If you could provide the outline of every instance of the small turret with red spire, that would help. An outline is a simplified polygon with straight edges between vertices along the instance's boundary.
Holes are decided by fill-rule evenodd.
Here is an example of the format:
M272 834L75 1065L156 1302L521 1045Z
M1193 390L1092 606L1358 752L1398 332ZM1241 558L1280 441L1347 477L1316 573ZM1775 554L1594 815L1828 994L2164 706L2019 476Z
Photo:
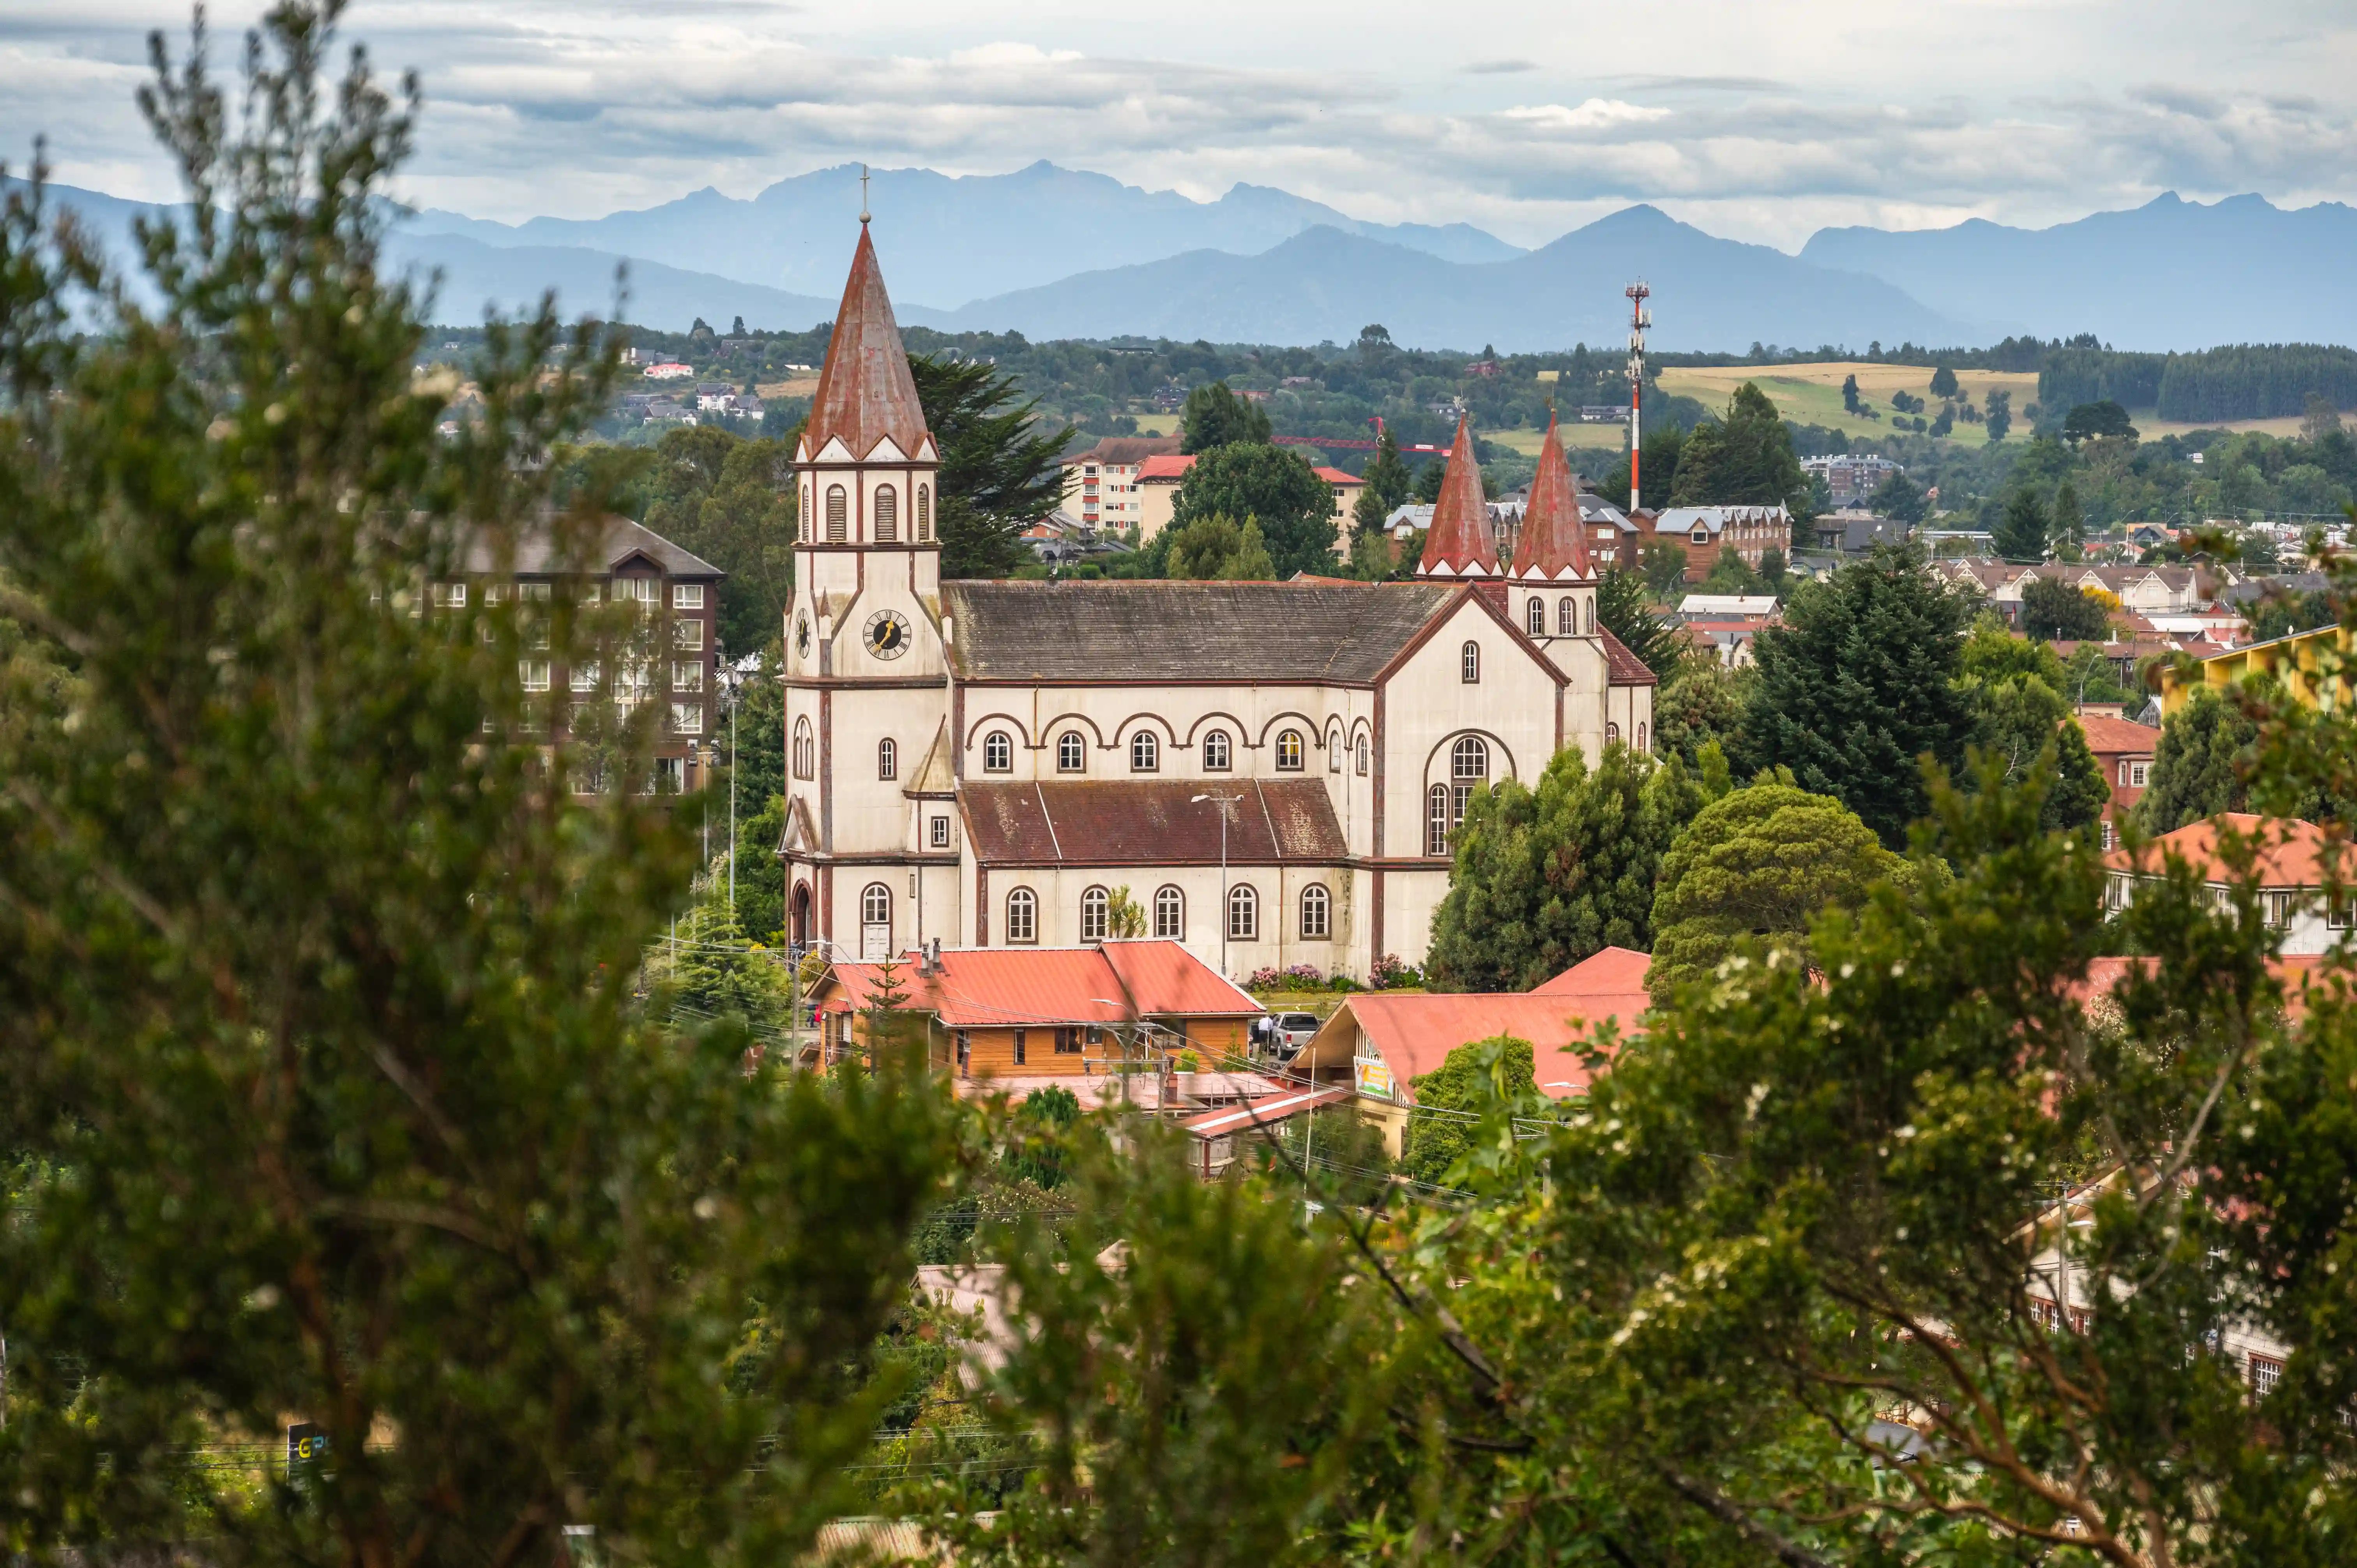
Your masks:
M1586 527L1578 504L1577 489L1560 442L1556 422L1552 413L1523 521L1516 553L1508 575L1517 583L1571 583L1590 581L1594 575L1588 551Z
M1497 578L1501 571L1496 538L1483 494L1479 467L1473 455L1469 421L1461 416L1417 570L1420 578Z

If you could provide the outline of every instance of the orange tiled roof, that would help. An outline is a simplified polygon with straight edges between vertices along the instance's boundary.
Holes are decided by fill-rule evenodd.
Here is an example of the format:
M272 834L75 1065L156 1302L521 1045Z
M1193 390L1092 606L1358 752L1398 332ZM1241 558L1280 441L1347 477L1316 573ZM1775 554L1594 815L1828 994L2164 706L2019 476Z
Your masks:
M2298 819L2273 819L2244 812L2227 812L2162 835L2136 854L2123 847L2104 856L2106 866L2115 871L2158 875L2169 854L2184 860L2209 882L2223 882L2231 874L2218 852L2221 825L2244 837L2260 841L2255 865L2262 886L2280 888L2321 886L2324 881L2324 858L2332 839L2321 826ZM2350 867L2345 837L2341 838L2344 875Z
M1171 940L1136 940L1078 948L996 948L944 950L938 975L920 975L913 952L899 964L899 978L910 1011L934 1014L944 1026L970 1028L1125 1023L1139 1017L1249 1017L1264 1011L1257 1002ZM825 1014L857 1012L868 1006L881 972L874 963L837 963L822 984L817 1005Z
M1537 1088L1551 1100L1583 1095L1591 1077L1572 1050L1589 1042L1592 1026L1604 1016L1577 998L1518 993L1427 994L1370 993L1348 996L1306 1051L1317 1051L1320 1066L1340 1058L1318 1048L1331 1032L1338 1036L1355 1024L1361 1052L1372 1051L1389 1065L1396 1081L1405 1088L1416 1077L1437 1070L1455 1047L1505 1034L1533 1043Z
M2103 754L2151 754L2160 736L2159 729L2108 715L2090 714L2078 719L2092 751Z
M1157 480L1176 480L1183 478L1198 459L1196 455L1160 454L1146 457L1139 465L1136 478L1140 483Z

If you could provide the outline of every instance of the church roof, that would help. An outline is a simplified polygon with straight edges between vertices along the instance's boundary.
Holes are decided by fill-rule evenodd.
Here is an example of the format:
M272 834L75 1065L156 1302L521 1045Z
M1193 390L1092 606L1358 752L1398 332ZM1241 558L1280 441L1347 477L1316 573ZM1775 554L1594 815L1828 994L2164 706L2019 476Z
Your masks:
M1463 592L1459 585L1439 582L1371 585L1328 582L1242 583L1160 581L1051 583L968 580L941 585L952 637L951 657L961 679L1017 682L1292 683L1370 682Z
M1659 685L1659 677L1609 628L1598 627L1598 633L1607 657L1609 684L1614 686Z
M855 458L866 458L881 440L889 437L905 456L916 456L927 439L926 424L867 227L863 223L852 266L835 318L803 439L805 451L814 457L831 438L839 437Z
M1417 571L1426 576L1496 575L1500 568L1496 541L1470 440L1469 421L1461 416Z
M979 864L1082 866L1219 865L1222 855L1221 806L1205 795L1242 796L1232 804L1226 830L1226 861L1232 865L1336 862L1348 856L1348 847L1324 783L1318 779L1237 780L1231 787L1195 779L1131 779L1055 782L965 782L960 794L969 843Z
M1552 414L1529 495L1511 575L1516 577L1538 577L1550 582L1592 576L1587 542L1587 531L1576 487L1562 449L1555 422Z

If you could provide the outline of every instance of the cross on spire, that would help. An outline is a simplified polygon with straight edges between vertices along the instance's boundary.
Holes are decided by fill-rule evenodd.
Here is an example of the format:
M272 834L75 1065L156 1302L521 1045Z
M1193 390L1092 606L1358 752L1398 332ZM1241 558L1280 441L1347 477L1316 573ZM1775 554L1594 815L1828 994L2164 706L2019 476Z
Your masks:
M859 220L864 226L871 221L868 199L869 172L868 166L863 163L861 178L862 191L862 204Z

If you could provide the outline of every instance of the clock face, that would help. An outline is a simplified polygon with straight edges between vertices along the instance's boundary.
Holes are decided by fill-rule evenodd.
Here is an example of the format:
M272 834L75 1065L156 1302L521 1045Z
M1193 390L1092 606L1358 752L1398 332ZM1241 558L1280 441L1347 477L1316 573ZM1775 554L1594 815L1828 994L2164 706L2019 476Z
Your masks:
M872 616L866 624L866 644L869 652L879 660L897 659L909 648L911 639L909 623L899 611L883 609Z
M811 631L807 617L798 618L796 642L796 650L799 656L807 658L811 650Z

